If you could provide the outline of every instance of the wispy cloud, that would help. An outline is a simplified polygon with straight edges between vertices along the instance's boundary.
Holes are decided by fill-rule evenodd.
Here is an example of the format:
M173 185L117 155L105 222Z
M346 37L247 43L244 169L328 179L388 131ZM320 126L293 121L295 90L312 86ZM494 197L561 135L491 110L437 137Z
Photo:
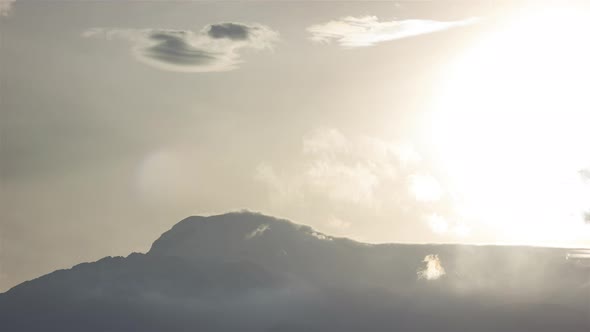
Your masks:
M443 234L447 232L449 228L449 224L445 218L437 214L433 214L428 217L428 223L432 231L439 234Z
M590 250L584 249L575 249L577 250L572 250L566 254L566 259L590 259Z
M302 199L306 196L326 198L330 201L351 204L368 207L376 207L381 203L377 196L377 192L390 181L396 181L399 171L399 162L396 153L395 144L370 137L360 137L348 138L335 128L320 128L304 136L302 142L302 163L295 168L280 172L269 163L260 163L257 172L257 178L268 184L273 190L273 198L287 200Z
M370 46L382 42L400 39L444 30L456 27L468 25L475 23L477 19L473 18L457 21L442 21L411 19L407 20L379 21L378 17L374 16L354 17L350 16L320 24L312 25L306 29L312 34L311 39L316 42L326 43L335 42L344 47L359 47Z
M347 135L336 128L320 127L302 136L301 150L291 153L295 161L286 164L280 160L259 162L254 177L264 184L268 193L269 202L274 213L280 214L295 207L302 208L314 207L319 221L336 233L346 235L360 217L393 215L407 220L424 221L423 227L437 236L465 237L470 234L471 229L464 218L457 218L446 208L451 196L447 194L444 185L431 175L428 166L422 162L420 154L407 141L389 140L374 136L358 135ZM346 220L340 219L344 215Z
M242 62L240 58L240 50L247 48L256 49L272 49L273 45L278 39L278 33L261 24L221 23L207 26L198 32L194 32L190 30L153 29L92 28L83 33L84 37L96 37L108 40L117 39L124 39L133 43L133 53L136 59L143 63L162 70L185 72L209 72L228 71L238 68L238 64Z
M8 16L12 12L13 6L16 0L0 0L0 16Z
M270 228L269 225L265 224L261 225L251 232L245 235L245 239L249 239L248 240L261 235L265 232Z
M317 232L314 231L309 234L312 236L320 240L328 241L332 241L334 240L330 237L324 234Z
M348 221L339 218L334 216L331 216L328 220L327 222L328 226L332 227L332 228L341 230L343 229L347 229L351 227L351 223Z
M445 235L452 235L456 237L465 237L471 234L471 229L465 222L460 220L452 222L445 217L437 213L433 213L428 215L425 219L431 231L436 234Z
M426 263L425 269L417 271L418 279L436 280L445 275L446 273L444 269L438 256L439 255L432 254L425 256L423 262Z

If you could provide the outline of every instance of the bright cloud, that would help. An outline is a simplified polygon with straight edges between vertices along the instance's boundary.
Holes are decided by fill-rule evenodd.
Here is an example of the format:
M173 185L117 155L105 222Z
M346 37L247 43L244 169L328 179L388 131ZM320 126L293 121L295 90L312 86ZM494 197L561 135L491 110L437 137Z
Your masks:
M418 201L427 202L431 202L439 200L443 194L442 188L438 181L432 176L428 175L420 175L416 174L418 175L413 175L410 179L410 189L413 194Z
M424 257L423 262L427 264L424 269L417 271L418 279L436 280L445 275L446 273L444 269L438 256L439 255L431 254Z
M251 239L258 236L262 235L265 232L270 228L268 224L265 224L258 226L256 229L249 233L245 235L245 239Z
M269 163L262 163L257 169L257 178L267 183L274 191L272 196L287 199L302 199L306 196L322 196L333 202L350 203L367 207L378 207L380 199L378 195L384 184L398 179L400 163L396 154L395 144L374 138L364 137L348 138L335 128L321 128L303 137L301 158L303 162L294 169L279 171Z
M449 225L446 219L443 217L437 214L432 214L432 215L428 217L428 223L432 231L436 233L442 234L446 233L449 229Z
M328 225L333 228L336 229L342 230L343 229L347 229L351 227L351 223L342 219L333 216L328 219Z
M138 61L153 67L163 70L182 72L213 72L235 70L242 61L240 57L240 50L247 48L256 49L272 49L273 44L278 40L278 33L263 25L257 24L227 23L220 23L207 26L197 33L190 30L97 28L90 29L83 33L83 37L99 37L109 40L117 38L131 41L133 45L133 54Z
M437 213L432 213L426 217L426 222L433 233L444 235L452 235L461 238L469 236L471 232L471 228L463 221L456 222L445 217Z
M318 220L332 231L345 236L356 221L369 216L373 218L391 216L393 222L400 220L414 220L419 223L426 216L426 223L415 227L424 227L431 230L438 235L453 236L464 236L468 233L465 227L460 229L455 222L449 223L446 218L451 217L444 207L448 200L441 185L420 161L421 157L413 147L406 142L389 141L376 137L360 135L347 135L335 128L319 128L303 136L299 155L295 150L296 161L288 164L266 161L259 164L256 171L255 178L265 184L268 191L269 202L274 214L290 213L295 209L315 209ZM345 221L334 216L347 216Z
M331 241L333 241L334 240L330 237L324 234L317 232L316 233L315 231L310 233L311 235L312 236L320 240Z
M469 19L457 21L446 21L422 20L416 19L404 20L381 21L375 16L354 17L350 16L320 24L310 26L306 29L311 33L311 40L316 42L329 43L333 41L344 47L359 47L370 46L382 42L400 39L434 32L475 23L476 19Z

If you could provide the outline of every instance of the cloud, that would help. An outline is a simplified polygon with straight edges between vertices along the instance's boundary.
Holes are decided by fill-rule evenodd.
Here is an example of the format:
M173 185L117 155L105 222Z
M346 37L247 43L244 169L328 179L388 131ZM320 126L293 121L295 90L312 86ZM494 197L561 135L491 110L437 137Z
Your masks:
M426 222L433 233L441 235L451 235L456 237L463 238L469 236L471 232L471 228L462 220L456 221L451 221L447 218L443 216L438 213L432 213L425 218Z
M419 20L417 19L405 20L381 21L375 16L354 17L350 16L320 24L310 26L306 30L311 33L311 40L315 42L325 43L329 43L333 41L344 47L360 47L371 46L381 42L390 41L444 30L456 27L468 25L475 23L478 20L473 18L457 21L449 21Z
M317 232L314 231L310 233L310 235L320 240L328 241L332 241L334 240L330 237L324 234Z
M248 39L249 35L252 31L252 27L247 26L242 24L230 23L222 23L209 26L207 33L211 38L218 39L227 38L233 40L244 40Z
M0 16L4 16L5 17L10 15L12 11L13 7L14 4L16 0L0 0Z
M573 250L572 250L566 254L566 259L590 259L590 250L584 249L575 249Z
M417 174L410 177L410 189L413 194L418 201L427 202L433 202L439 200L443 194L442 188L437 180L433 176L429 175L421 175Z
M263 224L258 227L253 231L252 232L245 235L245 239L249 239L248 240L261 235L265 232L270 228L268 224Z
M303 137L303 152L308 154L323 153L334 154L347 151L348 146L348 141L346 137L336 129L332 128L321 128Z
M588 168L579 170L579 173L583 180L588 181L590 180L590 169L586 169Z
M425 269L417 271L418 279L436 280L445 275L446 273L444 269L438 256L439 255L432 254L425 256L423 262L426 263Z
M463 221L459 219L459 221L450 221L448 219L437 213L433 213L424 218L428 226L433 233L441 235L452 235L460 238L468 236L471 232L471 228ZM457 218L456 215L453 219Z
M292 216L302 210L313 211L314 221L339 235L349 236L357 223L368 218L383 221L383 225L396 224L400 231L419 230L429 234L430 240L444 237L462 238L471 234L470 220L455 215L449 204L452 198L441 183L431 174L430 166L421 161L421 155L405 140L386 140L376 136L348 135L335 128L323 127L302 135L300 151L288 151L292 161L276 160L259 162L253 177L262 184L268 198L266 209L273 213Z
M443 193L442 187L435 178L425 173L416 173L419 166L420 156L409 144L383 140L376 137L364 136L348 137L335 128L318 128L302 137L302 147L299 162L279 168L268 162L263 162L258 165L255 177L266 184L272 191L271 197L276 203L323 199L327 199L330 203L345 203L361 207L378 209L391 204L392 200L399 201L400 197L416 204L425 204L440 200ZM344 223L338 223L341 227L331 224L335 228L344 227ZM350 227L348 221L345 227Z
M278 39L278 33L263 25L257 24L227 23L220 23L207 26L200 31L165 29L140 29L96 28L90 29L82 33L84 37L103 38L107 40L118 39L128 40L133 43L133 54L138 61L156 68L163 70L182 72L211 72L228 71L236 69L241 62L240 55L240 50L248 48L257 50L272 49L273 45Z
M368 207L375 207L379 204L378 193L386 183L398 179L399 165L395 144L370 137L362 137L348 138L335 128L320 128L304 136L302 140L301 163L289 169L280 170L268 163L262 163L258 166L256 178L264 182L273 190L272 197L279 200L303 200L307 197L321 197L333 202L348 203Z
M329 226L335 229L341 229L339 230L346 229L347 229L351 227L351 223L349 222L334 216L332 216L328 219L327 223Z
M442 234L446 233L449 229L449 225L446 219L443 217L437 214L433 214L428 217L428 223L432 231L436 233Z

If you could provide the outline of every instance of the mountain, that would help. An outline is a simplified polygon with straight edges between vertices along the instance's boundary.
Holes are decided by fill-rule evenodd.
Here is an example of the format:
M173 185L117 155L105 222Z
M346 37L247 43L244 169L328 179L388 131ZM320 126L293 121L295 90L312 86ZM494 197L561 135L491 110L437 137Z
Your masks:
M567 258L568 249L495 246L384 244L372 245L322 234L309 227L255 213L241 212L207 217L190 217L181 221L155 241L147 254L133 253L126 257L107 257L95 262L79 264L68 270L60 270L21 284L0 295L0 331L363 331L590 331L590 264L583 259Z

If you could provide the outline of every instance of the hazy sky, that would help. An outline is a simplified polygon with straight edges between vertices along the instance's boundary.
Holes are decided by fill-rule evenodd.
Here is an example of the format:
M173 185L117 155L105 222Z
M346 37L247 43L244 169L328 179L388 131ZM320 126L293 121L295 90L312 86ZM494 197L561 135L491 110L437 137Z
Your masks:
M106 256L146 250L158 235L186 216L249 209L307 224L327 233L370 242L427 242L506 243L590 246L588 181L590 165L585 147L588 101L584 94L590 71L587 62L587 8L580 5L509 5L494 1L434 2L316 2L0 1L0 291L49 271Z

